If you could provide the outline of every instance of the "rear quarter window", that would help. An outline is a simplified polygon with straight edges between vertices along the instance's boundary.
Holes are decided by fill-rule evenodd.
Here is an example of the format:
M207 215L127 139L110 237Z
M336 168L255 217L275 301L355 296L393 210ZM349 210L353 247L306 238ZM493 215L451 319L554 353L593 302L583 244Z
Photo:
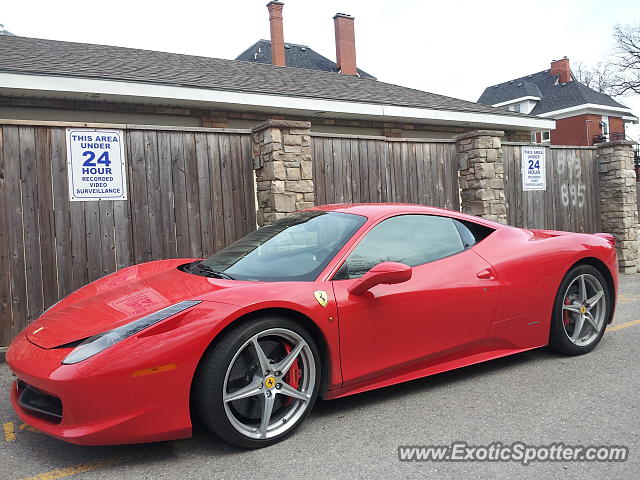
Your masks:
M480 242L494 232L492 228L472 222L455 219L453 221L458 230L466 249Z

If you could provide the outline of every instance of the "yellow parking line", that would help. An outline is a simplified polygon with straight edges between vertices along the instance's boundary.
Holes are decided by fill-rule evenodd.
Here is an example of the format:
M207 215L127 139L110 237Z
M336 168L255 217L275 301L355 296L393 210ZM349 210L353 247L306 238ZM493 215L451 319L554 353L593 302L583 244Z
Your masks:
M62 468L39 474L35 476L24 478L20 480L51 480L63 478L94 470L119 464L135 459L148 456L159 453L159 450L145 450L132 454L112 457L82 464Z
M633 326L640 325L640 319L639 319L637 320L636 320L617 325L611 326L607 328L607 331L611 332L619 330Z
M26 477L19 480L53 480L67 477L123 463L140 458L149 457L161 454L164 450L161 448L146 448L134 453L125 455L110 457L108 458L53 470L30 477ZM193 438L188 439L173 441L170 445L175 448L183 448L193 443Z
M15 430L14 423L12 422L7 422L3 424L4 436L4 438L6 442L12 442L16 440Z

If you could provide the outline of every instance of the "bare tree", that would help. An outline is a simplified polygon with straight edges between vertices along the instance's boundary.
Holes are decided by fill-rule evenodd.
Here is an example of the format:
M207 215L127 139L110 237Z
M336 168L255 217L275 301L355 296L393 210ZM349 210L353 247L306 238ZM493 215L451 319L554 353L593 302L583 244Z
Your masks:
M618 25L614 28L615 50L615 54L612 63L615 67L615 74L612 80L612 88L616 95L621 95L631 93L640 94L640 24L633 25Z
M614 82L615 74L613 66L609 63L598 62L594 67L590 67L581 62L577 62L572 69L572 74L577 81L601 93L611 95L615 95Z
M14 34L5 29L3 24L0 24L0 35L5 35L14 36Z

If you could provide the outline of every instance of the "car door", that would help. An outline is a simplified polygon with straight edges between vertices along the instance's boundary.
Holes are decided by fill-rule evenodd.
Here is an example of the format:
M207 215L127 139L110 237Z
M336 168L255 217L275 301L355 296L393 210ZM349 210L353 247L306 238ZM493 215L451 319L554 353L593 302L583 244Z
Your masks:
M461 355L480 348L494 315L498 293L498 283L491 266L464 243L459 229L462 224L448 217L408 214L384 219L372 228L351 251L333 279L333 285L339 317L341 362L344 385L355 384L375 376L416 369L446 357ZM349 287L370 268L384 261L396 261L413 267L411 279L403 283L388 285L378 285L361 295L355 295L348 292Z

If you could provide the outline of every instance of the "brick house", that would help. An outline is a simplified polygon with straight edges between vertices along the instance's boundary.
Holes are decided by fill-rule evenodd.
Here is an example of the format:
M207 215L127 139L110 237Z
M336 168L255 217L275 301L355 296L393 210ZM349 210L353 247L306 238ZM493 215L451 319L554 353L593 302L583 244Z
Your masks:
M311 130L318 133L417 138L451 139L458 134L477 129L498 129L506 132L505 140L529 140L530 132L553 128L554 121L378 81L356 67L354 19L348 15L338 14L334 17L337 55L335 63L308 50L286 48L282 31L282 2L270 2L271 40L268 45L271 62L265 64L261 41L248 50L248 61L219 59L117 47L0 35L0 118L4 119L247 129L269 119L303 120L311 122Z
M638 123L638 117L633 114L629 108L616 101L609 96L598 92L577 81L571 72L569 58L553 61L550 69L485 88L477 103L504 109L508 111L519 112L556 120L556 128L532 133L531 142L548 143L555 145L591 145L604 141L625 139L625 122Z

